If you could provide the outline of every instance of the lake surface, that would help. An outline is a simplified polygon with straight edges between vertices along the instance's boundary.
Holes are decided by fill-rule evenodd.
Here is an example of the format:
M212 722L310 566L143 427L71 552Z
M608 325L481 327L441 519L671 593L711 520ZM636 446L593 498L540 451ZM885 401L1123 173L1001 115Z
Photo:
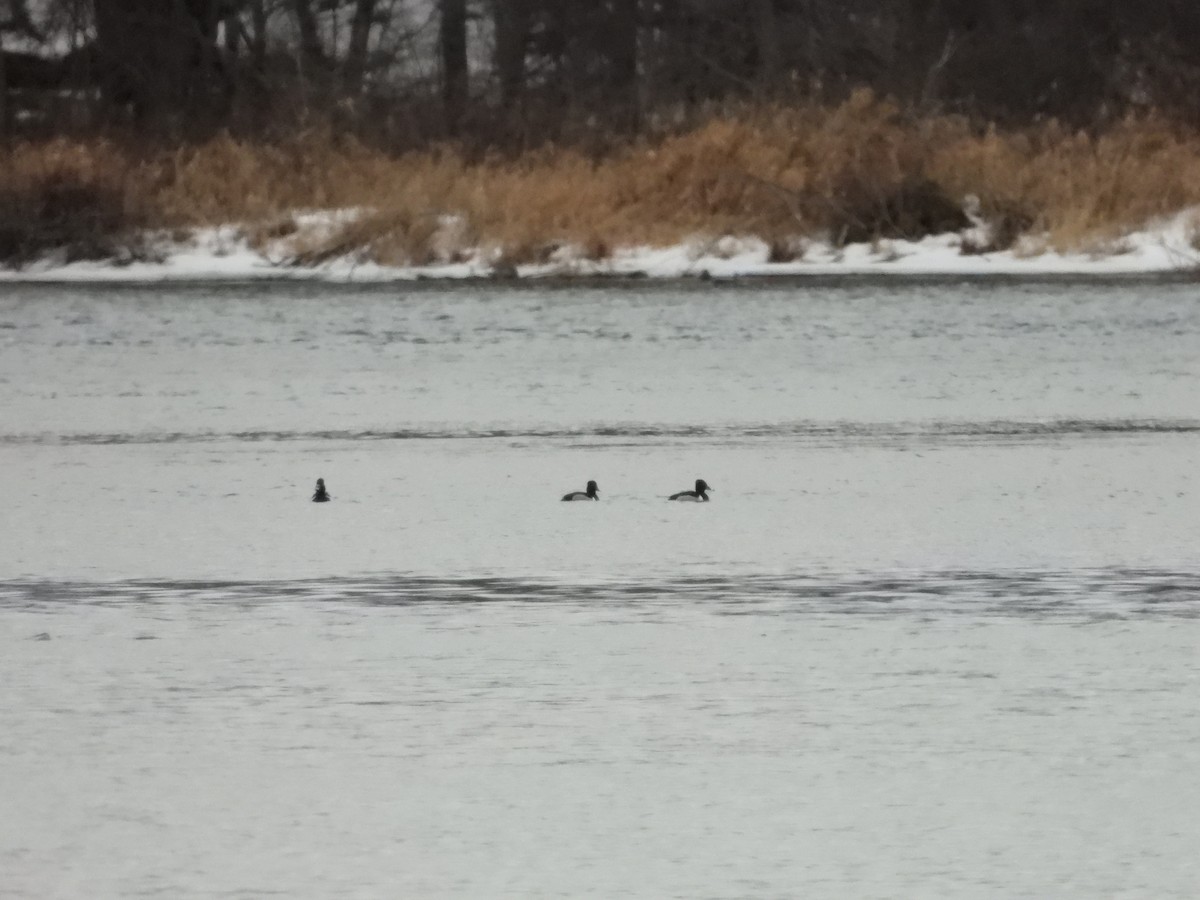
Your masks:
M1193 897L1200 886L1196 819L1200 782L1200 286L1166 282L920 282L895 279L760 285L631 283L572 287L248 285L108 287L0 286L0 465L7 487L0 542L0 896L21 898L128 897ZM716 488L708 505L664 502L699 477ZM557 499L598 480L601 502L562 504ZM333 503L308 503L317 476L326 479Z

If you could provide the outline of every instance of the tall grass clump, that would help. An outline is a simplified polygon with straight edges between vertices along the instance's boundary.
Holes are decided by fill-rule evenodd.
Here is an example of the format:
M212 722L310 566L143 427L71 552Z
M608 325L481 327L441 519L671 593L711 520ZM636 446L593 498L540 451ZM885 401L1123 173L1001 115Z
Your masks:
M594 258L626 245L669 245L703 236L754 235L781 247L796 237L822 237L837 244L961 231L969 224L963 199L973 194L980 214L992 224L990 245L975 250L1003 249L1027 234L1058 250L1097 248L1148 222L1200 204L1200 135L1151 113L1087 132L1050 122L1003 130L947 115L919 115L863 91L837 106L756 107L722 111L678 134L631 143L597 158L571 147L548 147L514 156L467 157L451 146L393 156L323 128L303 132L283 141L246 141L227 136L169 151L141 153L105 141L55 142L0 150L5 166L0 175L0 259L27 259L49 246L70 246L93 252L127 230L239 223L257 240L279 240L296 231L288 260L310 264L350 253L389 264L449 261L478 249L511 263L550 259L563 246ZM316 236L286 224L305 210L354 210Z
M142 185L130 159L109 143L55 142L19 145L0 151L0 265L20 266L57 252L65 262L89 259L113 259L126 262L143 256L142 230L151 220L141 206Z

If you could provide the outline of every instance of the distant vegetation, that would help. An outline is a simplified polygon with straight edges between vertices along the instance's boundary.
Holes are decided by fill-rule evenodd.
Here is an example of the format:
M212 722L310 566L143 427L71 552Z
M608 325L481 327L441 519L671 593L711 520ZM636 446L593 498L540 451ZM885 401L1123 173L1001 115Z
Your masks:
M593 259L630 244L671 244L694 236L758 235L777 259L796 258L812 236L840 244L964 230L966 196L992 228L963 252L1003 249L1029 234L1056 248L1112 251L1125 231L1200 202L1200 4L1181 0L1017 0L988 4L926 0L158 0L0 0L0 262L19 265L55 250L69 258L144 259L155 252L146 232L234 222L257 243L294 237L290 261L313 263L355 251L388 264L447 261L484 246L512 263L547 259L565 244ZM356 209L316 235L297 227L299 210Z
M239 222L253 242L284 237L297 230L293 215L299 210L356 208L362 214L294 247L294 262L314 262L359 250L385 264L450 261L476 247L492 247L513 263L545 260L564 244L574 244L582 255L601 259L615 247L636 244L666 245L697 235L754 234L770 242L778 260L802 255L801 237L821 235L837 243L921 236L964 228L963 197L975 194L980 215L993 224L990 246L966 247L966 252L1005 249L1024 233L1045 234L1051 246L1066 249L1110 250L1124 229L1200 202L1200 136L1152 116L1119 121L1094 134L1050 123L1012 129L978 128L958 116L913 116L863 93L836 107L751 108L723 114L678 135L632 143L596 159L574 148L545 148L515 157L470 158L448 147L394 155L324 129L275 143L221 136L174 150L147 151L101 139L18 142L2 152L0 194L7 213L0 221L0 254L13 261L32 258L52 246L68 246L74 257L137 255L140 247L127 241L141 230Z

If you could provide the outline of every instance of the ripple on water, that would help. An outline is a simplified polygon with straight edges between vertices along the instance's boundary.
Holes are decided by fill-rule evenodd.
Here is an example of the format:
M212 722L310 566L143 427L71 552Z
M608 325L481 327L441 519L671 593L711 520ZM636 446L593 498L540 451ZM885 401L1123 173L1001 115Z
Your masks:
M21 580L0 582L0 607L39 609L64 604L123 605L185 602L213 604L323 603L334 602L372 606L406 606L422 604L547 603L570 606L668 607L686 604L723 616L800 613L822 615L891 615L922 614L1028 618L1105 619L1138 616L1200 618L1200 573L1168 570L1115 568L1109 569L1049 571L953 571L842 574L812 573L575 581L555 578L395 575L286 581L132 580L108 582Z

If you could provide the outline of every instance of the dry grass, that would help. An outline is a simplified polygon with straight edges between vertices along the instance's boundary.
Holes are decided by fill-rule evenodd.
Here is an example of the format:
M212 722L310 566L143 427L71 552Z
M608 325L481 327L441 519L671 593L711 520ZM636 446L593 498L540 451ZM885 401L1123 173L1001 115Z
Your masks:
M140 233L147 220L138 206L137 190L127 159L104 144L84 145L58 141L38 146L37 150L22 147L5 159L0 153L4 166L0 171L0 263L20 264L59 251L67 261L82 259L114 259L127 261L145 255Z
M1049 122L1014 132L978 128L958 117L912 117L894 105L862 92L841 106L750 110L712 120L676 137L630 146L598 162L570 149L549 149L521 157L468 162L449 147L395 158L320 130L281 144L243 143L227 137L147 158L107 141L18 144L0 153L0 231L0 260L5 256L4 236L65 185L77 187L110 211L102 230L117 234L132 225L161 228L240 222L260 240L286 238L297 210L358 208L365 213L318 239L297 239L293 261L308 264L352 252L390 263L448 261L479 245L508 263L547 259L565 243L596 259L621 246L672 244L697 235L756 234L785 257L796 255L797 239L824 234L837 242L911 237L963 227L962 197L974 193L985 216L997 223L995 245L1010 245L1027 229L1060 250L1112 246L1127 231L1200 202L1200 136L1155 116L1130 119L1088 135Z

